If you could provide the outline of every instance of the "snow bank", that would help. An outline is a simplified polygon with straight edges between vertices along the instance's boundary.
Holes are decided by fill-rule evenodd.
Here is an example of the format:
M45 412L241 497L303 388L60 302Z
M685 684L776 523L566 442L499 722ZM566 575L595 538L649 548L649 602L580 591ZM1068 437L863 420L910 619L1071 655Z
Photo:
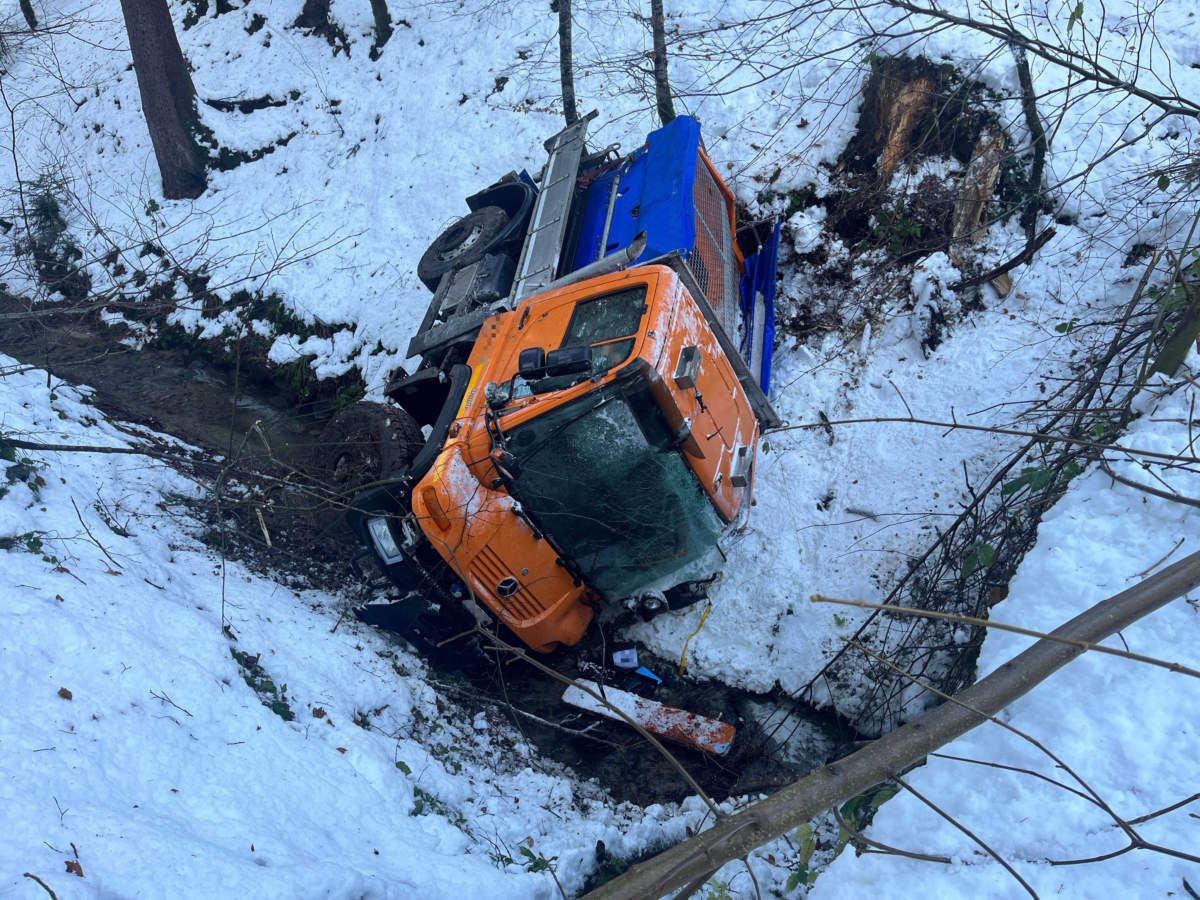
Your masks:
M1085 780L1118 814L1130 820L1189 797L1200 780L1200 761L1196 755L1199 684L1183 675L1107 655L1085 654L1005 710L999 718L1040 740ZM1054 867L1046 861L1086 858L1117 851L1129 842L1106 813L1063 788L1028 774L936 758L907 776L914 787L975 833L1015 867L1041 896L1102 897L1116 892L1123 897L1183 896L1182 878L1200 887L1200 866L1143 849L1084 866ZM1037 544L1023 561L1006 600L991 611L997 620L1047 632L1155 570L1200 548L1200 510L1116 484L1096 467L1077 478L1042 523ZM940 899L1025 896L1017 882L965 836L912 796L903 792L881 808L867 836L896 847L953 858L948 866L889 856L844 854L819 878L811 898L910 897L917 890ZM1195 596L1178 599L1105 643L1193 667L1200 666L1200 613ZM1143 395L1147 410L1121 441L1126 446L1171 453L1186 452L1191 442L1187 421L1200 392L1193 382L1175 382L1165 397L1161 387ZM994 724L985 724L942 749L948 755L1030 770L1068 787L1080 786L1035 747ZM1194 854L1199 806L1194 802L1137 828L1148 841ZM983 645L978 671L984 676L1023 650L1032 640L1013 634L991 630ZM1171 488L1186 496L1200 497L1200 475L1176 471L1164 476ZM1112 463L1116 473L1160 488L1133 459ZM1200 372L1200 356L1193 351L1188 368Z
M439 698L422 662L386 636L342 616L339 598L318 591L293 589L220 559L199 542L185 503L202 498L202 487L164 465L136 455L29 453L0 448L0 541L0 664L6 706L0 720L0 797L5 839L0 844L0 895L45 896L23 872L41 876L60 896L463 897L486 885L488 897L557 897L552 877L532 864L544 856L567 888L577 890L594 866L598 839L617 857L652 843L679 840L701 814L697 803L643 812L572 778L537 756L497 713L467 718ZM45 371L16 372L11 359L0 359L0 435L52 443L128 446L138 429L109 422L88 403L88 389L48 383ZM237 638L233 642L219 630L222 606ZM65 868L78 860L82 880Z

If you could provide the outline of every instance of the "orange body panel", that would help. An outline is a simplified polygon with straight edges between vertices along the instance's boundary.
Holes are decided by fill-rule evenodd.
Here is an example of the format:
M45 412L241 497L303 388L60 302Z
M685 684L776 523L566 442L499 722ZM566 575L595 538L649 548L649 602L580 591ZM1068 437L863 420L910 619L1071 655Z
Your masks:
M505 383L517 373L519 352L527 347L558 348L574 306L579 302L645 283L647 304L630 358L595 380L590 378L566 389L514 400L502 411L505 430L604 386L623 368L642 358L659 374L680 414L689 419L700 455L684 455L724 522L734 520L751 487L734 487L729 476L734 448L757 442L758 426L748 400L702 314L675 273L665 266L641 266L535 296L485 322L468 361L473 378L439 458L413 492L412 507L422 530L477 600L534 649L549 651L559 644L575 644L589 627L597 597L562 565L549 541L539 538L525 519L517 514L489 455L492 445L486 422L485 385ZM697 346L702 358L694 390L681 390L670 378L682 347ZM520 587L509 597L500 597L496 585L508 576L516 579Z

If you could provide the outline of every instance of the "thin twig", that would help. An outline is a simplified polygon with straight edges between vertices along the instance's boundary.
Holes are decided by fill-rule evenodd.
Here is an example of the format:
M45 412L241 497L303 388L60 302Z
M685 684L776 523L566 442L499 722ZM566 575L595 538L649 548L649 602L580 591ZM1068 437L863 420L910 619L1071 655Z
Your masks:
M1014 879L1021 885L1030 896L1038 900L1038 895L1019 873L1002 857L985 842L964 825L914 788L898 775L892 776L894 780L932 810L968 837L1011 874Z
M1110 451L1150 459L1172 462L1200 463L1200 457L1169 453L1079 438L1068 435L1060 435L994 426L985 426L956 421L936 420L912 417L868 417L782 425L763 433L770 434L785 431L823 429L838 426L869 424L906 424L928 426L950 431L961 430L1027 438L1039 442L1053 442L1066 443L1101 451Z
M1136 577L1144 577L1152 571L1167 561L1185 541L1186 537L1181 537L1166 555L1140 572L1136 573Z
M810 598L812 602L828 603L859 608L885 611L890 614L901 614L947 621L1010 632L1030 637L1055 641L1085 650L1108 654L1144 663L1196 678L1200 678L1200 671L1181 664L1085 641L1073 639L986 619L966 615L903 607L892 604L882 604L850 599L834 598L814 593Z
M163 702L165 702L184 713L189 717L193 717L192 713L186 709L180 706L173 701L165 693L157 693L153 690L150 690L150 695L155 698Z
M1200 799L1200 793L1196 793L1182 800L1133 819L1128 820L1129 824L1134 825L1141 824L1164 815Z
M946 864L952 864L952 859L946 856L926 854L905 850L888 845L868 837L851 826L844 818L837 807L833 807L832 812L839 825L850 837L850 841L858 849L870 848L884 854L895 855L918 860Z
M24 872L22 876L31 879L41 886L49 895L54 900L58 900L56 893L40 878L35 874L28 872Z
M1200 499L1190 497L1156 488L1126 477L1117 474L1113 472L1107 461L1103 458L1098 461L1101 469L1115 482L1165 500L1193 507L1200 508Z
M73 497L70 498L73 507L82 526L93 544L97 546L112 565L119 569L123 568L108 552L92 533L83 518L75 502Z

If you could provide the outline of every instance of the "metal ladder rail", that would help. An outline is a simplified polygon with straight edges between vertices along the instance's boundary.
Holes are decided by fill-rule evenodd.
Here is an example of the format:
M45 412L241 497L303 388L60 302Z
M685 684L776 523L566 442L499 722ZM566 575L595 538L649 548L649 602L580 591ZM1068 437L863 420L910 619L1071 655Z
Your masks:
M513 286L507 305L510 310L521 300L540 291L554 280L561 255L579 165L583 155L588 124L598 113L592 111L548 141L549 156L521 253Z

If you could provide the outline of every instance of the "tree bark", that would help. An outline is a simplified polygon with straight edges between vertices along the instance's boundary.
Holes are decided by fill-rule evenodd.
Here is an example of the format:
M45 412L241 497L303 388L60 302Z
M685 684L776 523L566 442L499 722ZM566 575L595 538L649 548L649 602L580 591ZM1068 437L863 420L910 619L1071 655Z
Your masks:
M560 76L566 126L574 125L578 119L578 112L574 86L573 69L572 42L571 0L556 0L559 25Z
M1021 91L1022 106L1031 141L1033 156L1029 178L1029 196L1020 218L1029 243L1033 243L1042 200L1042 183L1047 145L1047 138L1037 110L1036 100L1026 53L1020 45L1014 43L1010 45L1015 60Z
M967 271L971 258L970 249L987 231L980 227L994 194L1004 156L1007 150L1007 140L1003 131L993 131L985 128L978 138L967 168L962 178L960 195L956 202L953 215L949 255L952 263L961 271ZM1011 278L1005 271L989 281L1000 297L1006 297L1012 286Z
M32 6L31 0L20 0L19 5L26 22L31 31L36 31L38 26L36 16Z
M391 18L386 0L370 0L374 22L375 40L372 50L377 57L378 53L388 41L393 33Z
M205 155L196 141L198 126L195 89L177 39L166 0L121 0L143 111L161 175L163 194L166 199L195 198L206 189Z
M662 0L651 0L651 24L653 44L653 65L657 111L661 122L664 126L676 117L668 77L664 11Z
M660 897L684 885L690 885L817 814L874 785L900 774L904 769L993 716L1082 653L1083 648L1043 638L954 698L845 758L824 767L737 814L717 821L711 828L638 865L587 895L590 900ZM1102 601L1052 632L1061 638L1097 643L1200 585L1200 555L1199 551L1117 595Z

